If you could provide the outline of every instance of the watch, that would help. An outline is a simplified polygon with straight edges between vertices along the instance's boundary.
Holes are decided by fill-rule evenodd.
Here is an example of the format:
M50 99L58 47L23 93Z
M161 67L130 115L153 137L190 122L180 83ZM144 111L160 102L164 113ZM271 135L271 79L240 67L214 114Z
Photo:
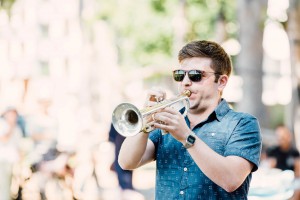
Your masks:
M184 147L187 149L193 146L196 140L196 135L194 133L190 133L187 137L185 142Z

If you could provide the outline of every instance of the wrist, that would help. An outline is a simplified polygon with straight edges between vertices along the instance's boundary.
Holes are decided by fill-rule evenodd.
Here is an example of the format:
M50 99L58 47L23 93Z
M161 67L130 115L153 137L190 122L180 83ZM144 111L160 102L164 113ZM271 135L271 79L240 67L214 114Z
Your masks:
M194 132L191 131L186 137L184 143L183 141L183 146L187 149L193 146L194 146L195 142L197 138L197 137Z

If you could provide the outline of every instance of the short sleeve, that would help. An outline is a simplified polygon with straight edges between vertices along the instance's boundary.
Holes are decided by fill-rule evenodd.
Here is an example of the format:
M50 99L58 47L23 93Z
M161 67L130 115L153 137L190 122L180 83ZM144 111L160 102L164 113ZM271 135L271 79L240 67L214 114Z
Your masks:
M270 147L266 150L266 152L267 156L270 157L275 157L276 155L277 153L278 155L278 147L276 146L272 146Z
M153 143L155 147L155 154L156 156L158 146L161 140L162 134L161 135L161 131L160 129L157 129L153 130L153 131L149 133L149 138Z
M295 148L293 152L293 156L296 158L299 158L300 156L298 149Z
M236 126L231 137L230 137L226 146L225 152L224 156L228 156L232 155L241 157L249 161L254 164L252 171L256 171L258 168L259 164L262 145L262 140L260 132L259 124L256 118L252 117L254 116L244 114L244 115Z

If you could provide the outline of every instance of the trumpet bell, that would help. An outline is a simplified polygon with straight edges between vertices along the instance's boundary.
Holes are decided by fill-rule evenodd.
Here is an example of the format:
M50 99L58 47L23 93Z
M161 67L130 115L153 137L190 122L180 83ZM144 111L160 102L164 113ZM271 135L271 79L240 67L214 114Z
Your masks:
M122 103L116 107L113 113L112 118L112 123L117 132L125 137L132 136L133 136L139 133L143 127L143 118L141 113L137 107L132 104L128 103Z

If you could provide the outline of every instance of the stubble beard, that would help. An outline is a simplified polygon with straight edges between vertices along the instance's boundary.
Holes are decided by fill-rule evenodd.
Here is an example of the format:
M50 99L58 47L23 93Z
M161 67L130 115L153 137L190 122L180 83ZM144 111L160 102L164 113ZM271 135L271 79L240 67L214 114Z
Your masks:
M189 111L190 109L190 113L200 114L204 112L205 112L206 108L207 109L202 102L202 105L200 101L199 99L199 101L195 101L192 103L191 101L191 105Z

